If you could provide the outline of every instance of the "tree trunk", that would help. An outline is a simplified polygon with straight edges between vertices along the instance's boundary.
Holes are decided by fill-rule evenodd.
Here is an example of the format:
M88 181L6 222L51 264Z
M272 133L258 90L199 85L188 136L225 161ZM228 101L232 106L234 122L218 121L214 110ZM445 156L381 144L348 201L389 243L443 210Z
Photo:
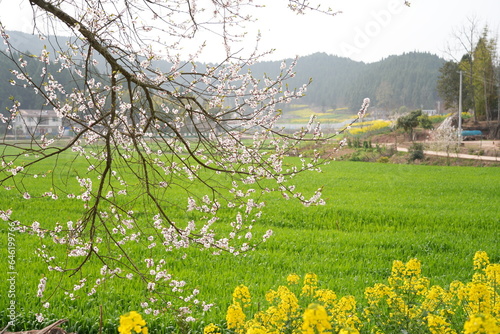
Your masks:
M496 126L491 128L490 135L491 139L500 139L500 121ZM499 112L500 114L500 111Z

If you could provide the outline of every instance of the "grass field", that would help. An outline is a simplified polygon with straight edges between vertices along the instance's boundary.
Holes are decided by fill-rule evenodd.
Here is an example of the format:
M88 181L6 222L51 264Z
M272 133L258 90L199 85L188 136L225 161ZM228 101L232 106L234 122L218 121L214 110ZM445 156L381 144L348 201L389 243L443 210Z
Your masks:
M172 260L168 270L179 278L186 280L190 286L201 290L200 298L217 304L209 313L196 315L199 320L194 326L195 332L208 322L222 323L235 286L245 284L261 304L265 303L264 294L268 289L278 287L290 273L304 274L312 271L320 277L320 285L334 290L340 296L351 294L362 301L364 288L385 280L389 274L393 260L408 260L415 257L423 262L423 274L431 278L432 284L448 285L452 280L467 280L472 274L471 261L476 250L484 250L489 254L492 262L500 262L500 250L498 244L500 237L500 171L495 168L447 167L381 164L349 162L334 162L325 166L322 173L303 173L296 178L297 185L310 193L323 185L327 206L305 208L296 202L276 197L267 197L267 205L260 221L255 224L255 233L263 233L270 228L275 232L272 238L246 257L228 255L214 256L194 250L189 251L185 261ZM135 281L111 281L97 294L87 299L65 300L61 297L52 298L50 310L43 310L35 293L44 266L33 253L37 238L16 234L16 270L19 274L16 282L17 312L25 315L18 322L17 330L31 329L37 325L34 313L44 312L47 323L55 319L66 318L70 320L65 329L82 333L97 333L101 306L105 333L115 333L118 316L132 310L143 311L138 302L142 301L146 290ZM15 211L14 219L67 220L78 208L68 200L52 201L46 198L26 202L17 192L0 190L1 209L11 208ZM144 316L152 333L166 332L176 325L164 317ZM4 269L0 282L2 297L0 308L0 323L7 323L7 298L3 297L8 289L7 274ZM1 267L6 267L6 246L0 249ZM7 224L3 222L0 234L3 241L7 239ZM51 178L37 178L41 185ZM182 219L183 212L174 213ZM46 165L45 172L52 170Z

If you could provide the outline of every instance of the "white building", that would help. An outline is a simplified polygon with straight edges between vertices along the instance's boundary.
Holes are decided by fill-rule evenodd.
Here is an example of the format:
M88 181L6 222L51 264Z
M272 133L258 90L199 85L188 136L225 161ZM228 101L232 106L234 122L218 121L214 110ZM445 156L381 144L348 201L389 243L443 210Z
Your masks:
M438 110L434 110L436 109L432 110L422 110L423 115L424 114L427 114L428 116L432 116L440 114L438 112Z
M20 110L15 120L14 131L14 135L19 138L24 137L30 137L44 135L57 135L62 127L62 119L52 110Z

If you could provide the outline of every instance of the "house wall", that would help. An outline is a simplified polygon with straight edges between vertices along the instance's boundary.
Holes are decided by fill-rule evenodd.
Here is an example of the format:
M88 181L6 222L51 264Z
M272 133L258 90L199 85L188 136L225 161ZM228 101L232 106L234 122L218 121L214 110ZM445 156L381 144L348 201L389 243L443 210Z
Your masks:
M55 115L41 113L40 111L32 112L22 111L21 115L17 115L15 129L16 135L21 136L26 136L39 135L50 134L54 135L58 134L60 126L62 125L62 120L54 114Z

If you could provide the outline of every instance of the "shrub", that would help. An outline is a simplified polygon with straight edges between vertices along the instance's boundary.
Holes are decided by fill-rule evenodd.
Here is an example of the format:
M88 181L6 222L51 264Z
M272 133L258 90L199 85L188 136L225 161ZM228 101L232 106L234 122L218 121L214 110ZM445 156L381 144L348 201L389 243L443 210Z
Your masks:
M360 161L367 162L371 160L370 156L369 156L368 152L367 152L363 150L357 150L350 155L349 160L350 161Z
M379 163L388 163L389 161L389 157L385 156L383 156L377 159L378 164Z
M409 150L409 161L422 160L424 159L424 148L423 144L419 143L413 143Z

